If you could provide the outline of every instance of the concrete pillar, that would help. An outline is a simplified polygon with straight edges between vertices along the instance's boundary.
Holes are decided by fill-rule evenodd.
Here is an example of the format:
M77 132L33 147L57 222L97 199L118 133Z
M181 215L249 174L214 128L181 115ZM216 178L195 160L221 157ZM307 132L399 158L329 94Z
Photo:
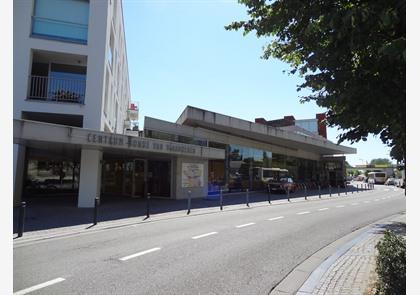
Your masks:
M25 161L26 147L22 145L18 144L13 144L13 201L14 205L18 205L21 201L23 189L25 181L24 179L25 175L24 176L25 166Z
M78 206L80 208L90 208L94 207L94 201L95 197L100 197L101 175L101 171L102 151L89 149L82 149L81 154L80 177L79 183Z

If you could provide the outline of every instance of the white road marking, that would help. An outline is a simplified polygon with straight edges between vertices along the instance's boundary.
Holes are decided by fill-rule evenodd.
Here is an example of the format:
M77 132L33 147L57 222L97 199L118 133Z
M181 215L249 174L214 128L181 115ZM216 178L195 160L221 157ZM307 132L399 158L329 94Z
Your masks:
M386 198L387 197L383 197L382 200L385 200Z
M370 201L364 201L364 203L370 203Z
M374 201L379 201L379 199L375 199Z
M284 218L284 216L278 216L280 217L276 217L270 218L267 220L272 221Z
M205 237L219 233L217 232L210 232L208 233L192 237L192 239L197 239Z
M384 191L389 191L391 189L384 189Z
M21 290L12 294L17 295L21 295L29 293L33 291L38 290L57 283L61 282L65 280L65 279L60 277L37 285Z
M140 252L127 256L120 258L119 259L119 260L124 261L143 255L160 250L162 248L157 247L155 248L154 248Z
M322 209L318 209L318 211L324 211L330 209L328 208L320 208Z
M346 206L344 205L340 205L336 206L336 208L342 208Z
M296 214L298 215L308 214L311 212L309 211L303 211L305 212L300 212Z
M360 204L358 203L351 203L353 204L350 204L354 206Z
M237 225L236 228L240 228L252 225L256 224L254 223L246 223L248 224Z

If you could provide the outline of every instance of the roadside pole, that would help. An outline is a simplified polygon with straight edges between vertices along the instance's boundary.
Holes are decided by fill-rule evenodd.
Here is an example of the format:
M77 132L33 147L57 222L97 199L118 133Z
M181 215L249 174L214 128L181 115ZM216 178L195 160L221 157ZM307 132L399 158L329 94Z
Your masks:
M247 187L246 192L246 206L249 207L250 207L249 204L249 190Z
M97 224L98 210L99 202L99 198L97 197L95 197L94 204L94 208L93 223L95 225Z
M26 207L26 202L22 201L21 204L19 211L19 215L18 230L18 237L22 237L23 236L24 228L25 215Z
M223 209L223 196L222 189L220 189L220 194L219 198L221 199L219 199L220 207L221 212Z
M150 216L150 200L151 196L150 193L147 193L147 197L146 212L146 217L149 218Z
M189 215L191 211L191 191L188 191L188 201L187 206L188 208L187 215Z

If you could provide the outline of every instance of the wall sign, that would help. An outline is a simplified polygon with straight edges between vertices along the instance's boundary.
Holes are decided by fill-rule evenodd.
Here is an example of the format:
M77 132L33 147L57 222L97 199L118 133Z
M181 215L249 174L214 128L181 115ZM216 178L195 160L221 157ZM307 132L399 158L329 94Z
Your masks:
M175 143L165 143L151 139L142 137L137 137L117 135L106 135L102 134L88 133L87 136L87 142L92 143L105 145L112 146L116 146L132 148L144 149L152 151L158 151L171 153L176 152L178 153L195 154L197 150L193 147L187 145Z
M203 180L204 172L204 164L198 163L182 163L182 187L185 188L192 188L203 187L203 186L204 178Z

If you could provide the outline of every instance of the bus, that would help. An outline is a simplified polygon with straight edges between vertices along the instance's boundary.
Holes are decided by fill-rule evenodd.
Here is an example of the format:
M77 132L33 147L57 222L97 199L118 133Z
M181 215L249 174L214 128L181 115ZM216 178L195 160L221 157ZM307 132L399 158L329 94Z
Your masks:
M376 184L384 184L387 178L387 176L386 172L369 172L368 175L368 182Z
M271 180L277 180L283 177L287 177L289 173L287 169L275 168L271 168L255 167L254 170L254 175L256 176L255 178L260 180L264 183L266 184L267 183Z

